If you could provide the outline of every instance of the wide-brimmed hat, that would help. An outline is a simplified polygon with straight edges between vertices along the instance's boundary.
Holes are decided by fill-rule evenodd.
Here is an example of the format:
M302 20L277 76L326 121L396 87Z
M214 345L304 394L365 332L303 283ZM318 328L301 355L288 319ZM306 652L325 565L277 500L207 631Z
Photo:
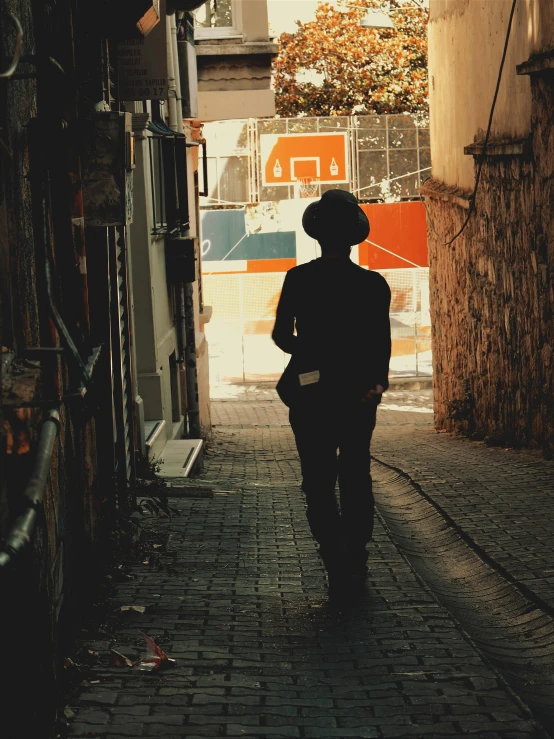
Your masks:
M370 233L370 226L368 218L359 205L356 197L352 194L343 190L334 189L325 192L319 200L310 204L303 213L302 224L305 231L310 237L320 241L336 241L339 245L350 246L362 243Z

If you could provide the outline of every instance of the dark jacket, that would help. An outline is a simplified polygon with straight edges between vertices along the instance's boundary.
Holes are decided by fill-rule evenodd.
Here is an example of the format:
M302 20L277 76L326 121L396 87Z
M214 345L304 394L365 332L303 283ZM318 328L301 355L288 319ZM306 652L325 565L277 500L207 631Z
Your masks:
M387 389L391 344L389 313L391 293L387 282L381 275L357 266L348 257L332 259L320 258L294 268L287 273L280 298L272 337L276 345L293 356L285 373L290 381L300 373L320 370L320 390L340 401L361 400L369 389L378 384Z

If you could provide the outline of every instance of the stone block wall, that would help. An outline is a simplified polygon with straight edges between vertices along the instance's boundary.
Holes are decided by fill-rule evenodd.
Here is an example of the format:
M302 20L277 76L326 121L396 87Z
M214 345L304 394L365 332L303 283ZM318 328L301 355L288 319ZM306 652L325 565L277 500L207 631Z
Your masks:
M549 454L554 453L554 99L554 75L548 72L532 78L532 135L525 145L513 146L513 142L496 142L495 155L486 157L476 201L476 210L462 235L449 246L442 245L436 232L446 241L460 228L468 212L463 206L467 193L447 192L432 183L427 187L427 209L435 229L428 220L431 308L432 313L436 424L438 428L461 431L492 442L543 448Z

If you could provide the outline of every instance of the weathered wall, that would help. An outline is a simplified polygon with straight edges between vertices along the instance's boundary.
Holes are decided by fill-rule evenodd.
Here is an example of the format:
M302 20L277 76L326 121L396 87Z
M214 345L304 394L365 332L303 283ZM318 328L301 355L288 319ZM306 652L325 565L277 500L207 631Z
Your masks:
M4 645L4 656L11 672L3 688L4 713L0 733L7 739L48 736L56 708L55 693L71 631L66 620L77 605L81 582L91 588L90 573L99 565L90 544L98 541L98 524L105 491L98 488L94 423L83 411L83 405L63 404L60 411L60 433L56 441L44 501L31 546L0 575L0 630L9 636ZM57 303L77 344L86 329L84 311L86 288L78 257L84 257L79 206L81 201L76 153L53 135L31 147L31 140L39 129L32 121L41 114L41 135L53 120L59 125L53 130L62 131L62 118L70 131L75 124L70 87L58 79L32 77L35 66L23 61L16 72L27 76L3 81L0 90L1 152L0 156L1 268L0 292L4 315L1 344L19 355L28 347L53 345L55 338L44 293L45 273L42 261L44 228L40 217L42 166L56 158L56 167L50 169L51 193L46 197L54 262L52 277ZM15 408L4 408L4 418L14 426L20 419L22 436L10 451L10 433L3 427L0 442L0 488L3 536L22 507L21 494L33 469L39 425L43 415L42 407L27 414ZM73 52L68 2L33 3L28 0L13 0L6 5L18 18L24 30L23 53L47 59L50 53L73 80ZM43 366L35 395L55 406L58 392L73 389L75 382L67 378L66 361L58 374ZM2 57L12 58L14 34L1 18ZM24 399L16 392L3 400L15 406Z
M554 199L554 77L550 72L531 79L533 148L527 156L486 158L475 212L465 232L450 246L443 246L430 227L429 242L435 383L435 414L438 427L463 430L494 441L539 446L554 453L554 280L554 223L551 216ZM468 212L451 201L430 197L427 205L436 230L445 236L458 230Z
M472 188L474 181L472 158L464 157L463 149L486 130L506 33L512 0L430 0L429 61L431 139L433 176L449 185ZM529 133L531 124L531 96L529 80L515 75L515 66L525 61L534 53L554 47L554 17L551 0L518 0L492 130L493 138L511 138L524 137Z

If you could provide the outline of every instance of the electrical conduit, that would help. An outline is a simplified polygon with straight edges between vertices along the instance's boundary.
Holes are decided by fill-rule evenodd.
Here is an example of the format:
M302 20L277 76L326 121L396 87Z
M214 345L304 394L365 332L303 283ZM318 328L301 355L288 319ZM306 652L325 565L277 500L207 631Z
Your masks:
M55 443L60 425L59 409L51 409L41 428L33 471L22 496L27 507L15 520L7 536L4 547L0 554L0 572L6 568L29 544L35 527L39 511L43 501L45 489Z

